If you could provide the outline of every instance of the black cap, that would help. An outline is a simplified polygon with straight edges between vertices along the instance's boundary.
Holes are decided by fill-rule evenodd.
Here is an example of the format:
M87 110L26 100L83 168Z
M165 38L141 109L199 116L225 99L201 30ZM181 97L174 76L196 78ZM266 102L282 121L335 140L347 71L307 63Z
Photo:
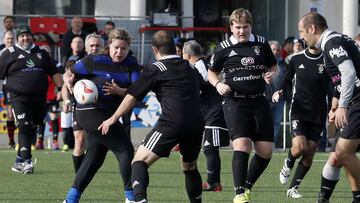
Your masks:
M286 38L284 42L284 45L288 43L293 43L293 42L295 38L294 36L290 36Z
M296 43L300 43L301 44L303 48L305 48L305 44L304 40L300 39L294 39L293 41L294 45Z
M32 34L29 26L21 26L17 28L16 29L16 36L18 39L18 36L25 33L29 33L31 36Z

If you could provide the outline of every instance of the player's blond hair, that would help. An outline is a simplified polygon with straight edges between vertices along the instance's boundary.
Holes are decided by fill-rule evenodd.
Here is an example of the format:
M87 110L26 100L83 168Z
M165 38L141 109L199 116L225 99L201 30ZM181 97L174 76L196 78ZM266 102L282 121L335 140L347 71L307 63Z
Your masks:
M234 10L231 15L230 14L229 21L230 25L233 25L233 22L240 23L247 23L251 25L252 25L253 21L252 22L252 17L251 13L247 10L243 8L239 8L239 9Z

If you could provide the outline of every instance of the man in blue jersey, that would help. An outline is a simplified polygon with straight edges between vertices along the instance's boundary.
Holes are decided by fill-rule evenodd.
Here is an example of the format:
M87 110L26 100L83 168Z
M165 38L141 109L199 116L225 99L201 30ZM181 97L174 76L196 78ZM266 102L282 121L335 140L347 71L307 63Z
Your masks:
M72 88L75 80L82 79L88 79L95 83L98 89L99 97L96 103L82 105L78 103L75 108L75 112L78 124L86 133L86 143L87 153L76 175L74 183L67 195L66 202L71 203L78 203L82 193L95 175L97 171L102 165L108 150L111 150L117 158L121 175L123 180L126 199L126 203L134 202L133 193L131 186L131 161L134 155L134 149L129 137L127 136L121 123L117 121L111 128L108 136L102 136L100 131L96 129L103 121L114 113L117 107L121 102L128 86L139 77L139 73L138 64L135 58L128 55L131 37L127 30L123 29L115 29L110 33L109 40L109 53L106 55L89 55L71 67L69 72L65 73L64 79L68 88Z

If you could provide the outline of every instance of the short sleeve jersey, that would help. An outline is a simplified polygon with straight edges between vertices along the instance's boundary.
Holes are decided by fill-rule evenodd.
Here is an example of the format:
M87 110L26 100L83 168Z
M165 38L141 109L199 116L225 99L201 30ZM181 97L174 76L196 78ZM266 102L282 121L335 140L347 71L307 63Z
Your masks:
M323 55L322 53L315 55L310 53L308 49L307 49L295 54L294 54L289 63L285 79L285 85L288 87L282 89L289 89L293 86L293 95L290 110L292 119L299 119L318 124L322 126L325 122L327 111L327 105L326 98L329 88L330 80L324 66Z
M102 90L106 82L111 83L112 79L120 88L126 88L132 83L137 80L140 74L139 66L135 57L128 55L122 62L118 63L114 63L111 58L107 55L88 55L78 62L71 67L71 72L75 73L76 79L88 79L95 83L97 87L99 95L98 100L96 104L88 104L86 105L76 104L76 109L100 108L105 110L109 112L115 112L118 106L122 102L123 97L116 95L106 95Z
M51 76L58 73L55 65L49 55L45 50L41 49L37 46L34 46L28 50L24 50L16 45L6 49L0 57L0 78L2 79L7 78L7 90L9 91L11 100L14 101L43 101L46 99L46 95L48 84L48 75Z
M241 94L252 95L259 94L263 94L265 89L264 73L267 72L268 68L274 66L277 62L266 39L261 36L251 34L248 42L240 43L232 36L218 45L210 62L210 70L217 72L223 71L224 80L223 82L230 86L231 89Z
M143 99L149 91L153 91L161 105L162 111L158 121L161 122L165 122L179 127L188 126L198 126L198 123L202 123L202 119L200 111L200 84L198 71L192 68L188 62L174 55L170 55L150 65L146 65L139 79L128 88L127 92L139 101Z

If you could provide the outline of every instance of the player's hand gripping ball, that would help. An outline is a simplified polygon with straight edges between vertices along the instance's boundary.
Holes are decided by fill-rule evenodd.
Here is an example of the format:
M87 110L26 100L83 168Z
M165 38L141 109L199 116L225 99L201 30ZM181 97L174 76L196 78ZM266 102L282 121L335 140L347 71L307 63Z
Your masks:
M96 102L98 98L98 90L95 84L91 81L86 79L82 79L82 80L77 81L75 85L73 90L74 92L74 96L76 100L79 104L92 104Z

